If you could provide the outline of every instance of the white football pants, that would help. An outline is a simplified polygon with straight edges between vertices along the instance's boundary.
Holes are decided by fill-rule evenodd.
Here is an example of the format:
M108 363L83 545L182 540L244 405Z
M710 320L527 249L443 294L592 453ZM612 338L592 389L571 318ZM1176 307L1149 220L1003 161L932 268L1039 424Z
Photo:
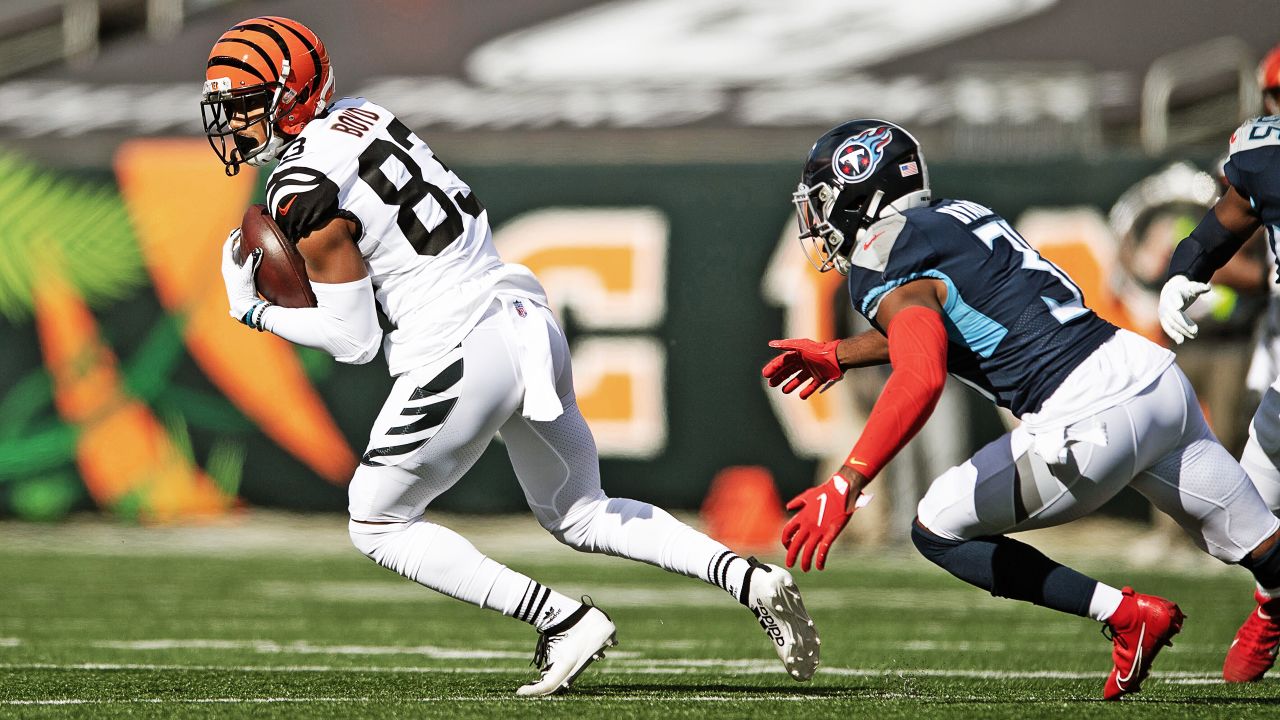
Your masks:
M1066 428L1067 438L1079 438L1068 446L1067 462L1052 465L1036 452L1033 436L1022 426L983 447L969 460L938 477L917 507L920 522L934 533L956 541L1060 525L1094 512L1126 486L1133 486L1162 511L1174 518L1203 550L1226 562L1236 563L1280 527L1280 519L1271 514L1250 479L1207 427L1193 391L1182 372L1174 364L1137 396Z
M573 549L631 558L711 583L739 597L749 564L724 546L680 522L660 508L634 500L609 498L602 490L595 442L575 400L568 345L550 310L527 300L515 305L509 300L496 302L458 348L437 361L399 376L372 428L370 442L348 490L352 542L374 560L426 586L459 599L503 611L517 601L495 601L493 582L475 582L473 575L498 567L453 532L441 533L421 518L428 505L462 478L500 431L525 498L540 524ZM549 367L564 413L551 422L536 422L521 415L526 390L521 368ZM544 324L551 363L528 362L528 327L519 323ZM523 581L511 584L513 597L524 591Z

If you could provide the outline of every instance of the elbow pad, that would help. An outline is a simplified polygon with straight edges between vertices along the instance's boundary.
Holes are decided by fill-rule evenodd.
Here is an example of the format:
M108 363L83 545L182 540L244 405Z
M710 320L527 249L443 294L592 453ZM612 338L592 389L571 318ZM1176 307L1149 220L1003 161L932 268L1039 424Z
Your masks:
M1248 239L1239 237L1222 225L1213 208L1210 208L1191 234L1177 245L1171 258L1166 279L1180 274L1198 282L1208 282L1216 271L1226 264Z
M316 308L286 308L272 305L262 312L260 323L264 329L294 343L325 351L338 361L349 364L365 364L376 356L382 336L376 313L375 300L371 281L366 277L356 281L344 283L311 283L317 302Z

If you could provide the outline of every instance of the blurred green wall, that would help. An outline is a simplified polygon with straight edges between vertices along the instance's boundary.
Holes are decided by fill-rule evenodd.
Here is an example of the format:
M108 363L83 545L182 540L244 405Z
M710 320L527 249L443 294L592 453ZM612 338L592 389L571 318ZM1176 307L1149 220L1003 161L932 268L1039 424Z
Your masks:
M654 207L664 214L669 224L665 319L654 329L625 331L657 337L666 354L667 445L651 461L607 458L602 462L606 491L681 508L697 507L715 473L729 465L761 465L772 471L784 497L812 482L816 462L794 455L759 383L759 368L770 355L766 342L782 333L782 311L762 298L761 277L793 210L788 202L799 171L792 165L454 167L488 207L495 228L524 213L554 207ZM345 490L321 481L259 433L209 382L185 354L146 282L125 298L95 307L94 313L123 366L153 368L150 378L163 380L145 398L161 417L187 434L194 459L202 463L216 443L232 439L245 449L238 495L249 504L308 510L344 510ZM22 426L11 426L0 416L0 515L51 516L94 506L77 479L74 460L33 462L23 440L59 424L42 371L36 333L28 319L0 319L0 409L24 408ZM936 163L930 167L936 196L974 199L1013 219L1030 206L1064 207L1088 204L1104 211L1124 189L1163 163L1143 158L1043 162L1032 165ZM354 448L364 448L367 430L391 382L381 359L360 368L340 365L315 352L303 352L309 375ZM518 511L525 505L501 446L495 443L463 481L438 501L439 509L474 512ZM975 446L1000 431L988 410L974 403ZM584 333L570 309L562 319L572 340ZM105 170L78 178L102 184L113 182Z

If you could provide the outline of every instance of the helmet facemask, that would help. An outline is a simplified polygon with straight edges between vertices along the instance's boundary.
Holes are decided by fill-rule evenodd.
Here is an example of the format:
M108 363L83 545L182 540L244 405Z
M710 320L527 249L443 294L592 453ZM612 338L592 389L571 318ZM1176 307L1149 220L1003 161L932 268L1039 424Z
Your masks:
M288 61L283 62L281 82L266 83L235 90L231 89L229 79L206 80L201 108L205 133L213 149L223 162L228 176L237 175L241 162L256 167L274 161L286 140L276 132L281 96L289 70ZM247 131L259 123L264 127L263 140L258 143Z
M834 269L842 275L848 275L852 250L870 225L877 219L884 193L878 189L868 201L867 196L849 197L852 193L842 193L824 181L812 187L801 183L793 195L793 203L796 207L800 233L799 240L806 257L819 273Z

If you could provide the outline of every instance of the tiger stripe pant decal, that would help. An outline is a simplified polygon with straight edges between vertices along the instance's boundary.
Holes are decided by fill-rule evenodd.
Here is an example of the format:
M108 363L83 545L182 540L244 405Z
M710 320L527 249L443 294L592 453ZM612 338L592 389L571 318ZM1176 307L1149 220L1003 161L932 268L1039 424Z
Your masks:
M399 414L409 420L405 424L393 426L383 431L381 439L391 444L381 444L375 439L360 460L362 465L373 467L394 464L393 458L400 458L416 451L426 444L439 430L458 401L456 389L463 376L463 363L459 346L454 351L459 357L433 378L412 392L406 402L414 403L423 399L431 402L403 406ZM380 462L376 458L388 458L387 462Z

